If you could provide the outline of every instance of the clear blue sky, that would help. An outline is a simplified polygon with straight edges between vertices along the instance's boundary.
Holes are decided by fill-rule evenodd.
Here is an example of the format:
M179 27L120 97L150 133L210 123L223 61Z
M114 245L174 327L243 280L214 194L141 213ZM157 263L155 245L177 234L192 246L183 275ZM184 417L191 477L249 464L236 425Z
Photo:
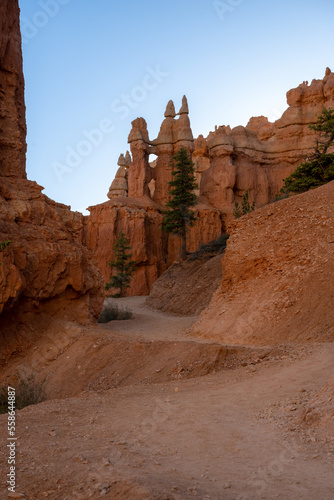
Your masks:
M275 121L286 108L286 91L299 85L302 81L323 78L327 66L334 68L334 2L330 0L167 0L20 0L26 94L28 137L27 170L29 179L35 180L45 188L46 195L83 213L88 206L107 201L107 192L116 172L118 156L128 148L127 139L133 119L141 115L147 120L151 139L156 137L169 99L173 99L178 111L183 94L187 94L194 136L206 135L217 125L246 125L251 116L264 115Z

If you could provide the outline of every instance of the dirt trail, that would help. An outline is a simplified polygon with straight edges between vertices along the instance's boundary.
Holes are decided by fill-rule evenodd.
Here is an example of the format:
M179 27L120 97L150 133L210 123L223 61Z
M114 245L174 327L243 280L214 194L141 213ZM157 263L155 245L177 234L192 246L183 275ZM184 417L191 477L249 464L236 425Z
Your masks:
M191 326L195 323L198 318L197 316L176 316L155 310L145 305L147 296L132 297L116 299L106 299L106 303L110 302L114 302L121 308L128 308L133 312L134 316L133 320L121 321L113 321L99 326L131 337L132 339L137 338L150 341L164 340L173 341L187 340L192 339L188 332ZM196 339L196 342L207 342L206 340Z
M325 383L333 372L334 344L317 344L286 349L286 355L271 356L265 360L187 380L183 371L176 372L173 381L157 383L148 380L104 391L84 392L77 397L50 401L17 412L18 458L17 491L24 493L26 499L83 500L91 498L178 500L184 499L237 500L277 499L330 500L334 499L334 436L329 436L325 443L313 432L307 433L300 421L305 404ZM135 313L135 320L100 325L91 331L111 335L125 335L129 345L138 343L138 337L155 345L170 341L176 349L189 349L191 340L185 330L195 318L178 318L146 309L139 298L122 299ZM5 446L0 447L1 478L5 478L7 471ZM6 415L0 417L0 435L6 436ZM68 372L68 379L63 379L63 386L79 375ZM154 366L156 352L146 359L146 364ZM3 481L0 497L7 498ZM126 363L126 351L121 362Z

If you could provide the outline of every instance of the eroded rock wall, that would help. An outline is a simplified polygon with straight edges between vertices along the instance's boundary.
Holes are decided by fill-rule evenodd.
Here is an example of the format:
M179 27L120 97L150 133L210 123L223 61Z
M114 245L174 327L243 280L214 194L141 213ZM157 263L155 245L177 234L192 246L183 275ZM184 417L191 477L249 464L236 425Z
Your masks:
M111 269L108 264L113 258L113 247L121 229L129 240L132 247L133 259L137 262L138 266L130 287L127 291L127 295L147 295L150 291L154 282L173 262L179 258L180 244L178 236L166 234L161 231L161 227L163 216L159 207L147 197L141 200L130 198L120 198L89 208L90 216L86 217L83 235L83 242L92 252L107 283L109 281ZM196 210L198 218L194 227L188 233L188 250L193 251L198 248L198 245L214 239L222 231L222 224L220 212L204 205L199 205Z
M22 67L21 42L19 23L19 9L17 0L3 0L0 5L0 199L0 242L10 241L10 245L0 251L0 329L1 363L8 361L10 355L33 342L34 335L42 334L53 321L75 321L84 325L97 317L102 307L104 295L103 279L88 250L81 243L83 220L82 214L71 212L70 208L52 201L41 192L43 188L26 179L25 163L26 135L23 74Z
M2 0L0 3L0 176L26 178L25 165L26 143L26 130L25 113L24 90L24 82L22 66L21 37L19 23L19 8L17 0Z

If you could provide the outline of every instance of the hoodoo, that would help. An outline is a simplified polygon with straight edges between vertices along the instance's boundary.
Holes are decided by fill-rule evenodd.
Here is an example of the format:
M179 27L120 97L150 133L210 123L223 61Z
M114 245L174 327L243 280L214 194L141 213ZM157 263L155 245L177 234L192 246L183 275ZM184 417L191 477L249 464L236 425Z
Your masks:
M195 166L198 189L199 203L195 210L198 216L195 226L189 230L189 251L193 251L202 244L219 237L233 217L234 204L241 201L244 194L248 191L250 203L258 207L268 204L280 191L284 180L314 148L315 136L308 126L315 122L323 107L334 107L334 75L328 67L323 80L313 80L310 85L305 82L287 93L287 102L289 106L280 119L271 124L264 116L251 118L246 127L219 126L205 138L201 135L194 139L189 118L189 108L187 98L183 97L180 111L176 115L174 101L168 102L157 139L150 140L145 119L140 117L133 121L128 140L132 155L120 156L119 169L108 193L110 201L90 208L90 215L85 219L84 232L84 242L95 254L99 268L107 280L109 273L108 263L112 254L112 249L121 228L129 238L134 250L134 257L139 265L128 294L148 294L155 280L178 258L180 242L177 236L163 234L161 230L162 211L168 199L169 182L172 178L171 158L182 146L191 154ZM150 162L150 153L158 156L154 162Z

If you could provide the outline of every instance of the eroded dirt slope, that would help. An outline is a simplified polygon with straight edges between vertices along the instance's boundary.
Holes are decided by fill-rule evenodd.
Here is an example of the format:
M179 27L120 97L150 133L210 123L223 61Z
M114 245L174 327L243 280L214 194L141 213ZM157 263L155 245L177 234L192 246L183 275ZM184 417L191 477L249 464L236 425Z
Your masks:
M295 342L332 341L334 336L334 181L320 188L264 207L241 219L234 224L223 260L223 279L209 306L202 314L193 329L193 333L199 336L230 344L252 344L265 345Z
M217 289L222 278L221 261L222 256L218 255L209 259L204 258L193 260L189 260L172 265L154 284L151 292L146 302L149 307L174 314L183 315L197 315L205 309L209 304L213 294Z

